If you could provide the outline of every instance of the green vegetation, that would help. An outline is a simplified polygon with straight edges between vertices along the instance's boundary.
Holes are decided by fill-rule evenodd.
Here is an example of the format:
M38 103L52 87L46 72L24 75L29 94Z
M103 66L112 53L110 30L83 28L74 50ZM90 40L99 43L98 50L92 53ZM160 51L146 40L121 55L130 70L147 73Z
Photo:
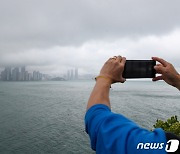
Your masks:
M176 115L174 116L173 116L169 119L165 120L167 121L158 120L158 118L155 125L153 125L155 129L156 128L162 128L164 131L171 132L179 136L180 136L180 121L178 121L178 119Z

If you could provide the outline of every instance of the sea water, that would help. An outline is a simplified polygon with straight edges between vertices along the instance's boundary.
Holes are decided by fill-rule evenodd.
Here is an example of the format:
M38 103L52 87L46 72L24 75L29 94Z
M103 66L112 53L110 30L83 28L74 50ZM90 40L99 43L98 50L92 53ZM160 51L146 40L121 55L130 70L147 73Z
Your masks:
M17 154L50 154L48 153L57 154L69 154L73 153L82 154L91 154L96 153L91 150L89 138L85 131L84 122L84 118L87 102L91 91L96 81L43 81L41 82L0 82L0 154L6 154L10 153ZM174 115L180 116L180 92L175 88L168 85L164 82L138 81L127 81L123 84L118 83L113 85L110 91L110 96L112 111L123 115L129 118L144 128L151 129L158 118L164 120Z

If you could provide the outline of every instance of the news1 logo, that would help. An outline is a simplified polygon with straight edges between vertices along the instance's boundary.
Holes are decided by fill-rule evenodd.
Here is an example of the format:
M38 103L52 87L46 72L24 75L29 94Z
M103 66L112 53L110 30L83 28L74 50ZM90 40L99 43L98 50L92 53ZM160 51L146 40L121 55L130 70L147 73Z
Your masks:
M179 144L179 141L175 139L170 139L172 140L167 140L169 141L165 144L163 143L140 143L137 145L137 149L141 149L152 150L160 150L164 148L165 145L165 151L168 152L176 152L178 148Z

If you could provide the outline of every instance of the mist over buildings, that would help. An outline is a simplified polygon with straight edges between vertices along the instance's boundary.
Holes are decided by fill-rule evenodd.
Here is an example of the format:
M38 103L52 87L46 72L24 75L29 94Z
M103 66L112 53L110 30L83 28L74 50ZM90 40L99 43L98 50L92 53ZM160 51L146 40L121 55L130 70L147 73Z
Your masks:
M124 56L128 59L149 59L153 56L159 56L174 64L176 68L180 71L180 47L179 43L180 37L180 1L176 0L173 1L165 0L154 1L156 0L147 1L139 0L135 1L131 0L109 0L105 1L99 0L95 1L85 0L55 0L51 1L47 0L32 0L28 1L18 0L14 1L6 0L0 0L0 72L5 66L18 67L26 66L28 71L38 70L46 74L67 74L67 71L78 67L79 74L97 74L105 61L110 57L116 55L120 55Z

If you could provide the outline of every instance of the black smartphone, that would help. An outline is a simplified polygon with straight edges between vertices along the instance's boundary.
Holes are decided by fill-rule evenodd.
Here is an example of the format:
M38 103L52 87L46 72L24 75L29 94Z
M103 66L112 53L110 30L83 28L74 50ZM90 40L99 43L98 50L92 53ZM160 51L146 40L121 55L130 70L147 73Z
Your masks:
M123 77L128 79L129 78L154 78L156 73L155 69L154 68L155 64L156 66L156 61L152 60L126 60L125 66L124 68Z

